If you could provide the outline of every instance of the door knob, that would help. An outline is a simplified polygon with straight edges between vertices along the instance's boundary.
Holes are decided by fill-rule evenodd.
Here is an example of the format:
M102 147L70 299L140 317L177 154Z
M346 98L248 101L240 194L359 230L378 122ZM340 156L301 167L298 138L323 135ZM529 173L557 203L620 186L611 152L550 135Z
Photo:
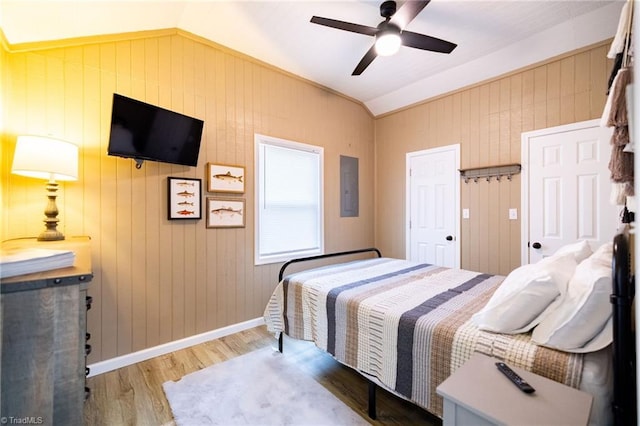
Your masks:
M453 240L453 236L449 235L447 237L446 235L446 239L447 241L451 241Z
M539 242L535 242L531 244L532 248L536 249L540 249L542 246Z

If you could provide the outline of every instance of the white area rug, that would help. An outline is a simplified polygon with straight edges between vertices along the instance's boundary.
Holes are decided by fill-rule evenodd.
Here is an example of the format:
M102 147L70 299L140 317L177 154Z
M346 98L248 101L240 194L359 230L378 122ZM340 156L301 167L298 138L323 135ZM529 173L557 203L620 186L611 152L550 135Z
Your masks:
M176 382L170 381L162 385L171 407L177 426L223 425L368 425L368 422L298 367L286 356L269 347L246 354L187 375Z

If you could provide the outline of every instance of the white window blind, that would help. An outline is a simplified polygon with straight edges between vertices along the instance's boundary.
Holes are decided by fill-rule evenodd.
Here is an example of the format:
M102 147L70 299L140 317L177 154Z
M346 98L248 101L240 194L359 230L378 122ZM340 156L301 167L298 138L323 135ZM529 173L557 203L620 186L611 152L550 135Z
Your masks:
M277 262L303 256L318 254L323 252L323 217L322 188L323 153L322 148L260 135L256 135L256 255L255 264L261 264Z

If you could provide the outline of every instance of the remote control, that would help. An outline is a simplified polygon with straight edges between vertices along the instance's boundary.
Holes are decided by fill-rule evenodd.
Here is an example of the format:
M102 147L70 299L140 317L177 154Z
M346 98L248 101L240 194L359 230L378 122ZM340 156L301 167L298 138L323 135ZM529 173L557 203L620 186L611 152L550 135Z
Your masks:
M503 362L496 362L495 364L500 371L510 380L522 391L529 394L535 392L535 389L527 382L519 376L519 375Z

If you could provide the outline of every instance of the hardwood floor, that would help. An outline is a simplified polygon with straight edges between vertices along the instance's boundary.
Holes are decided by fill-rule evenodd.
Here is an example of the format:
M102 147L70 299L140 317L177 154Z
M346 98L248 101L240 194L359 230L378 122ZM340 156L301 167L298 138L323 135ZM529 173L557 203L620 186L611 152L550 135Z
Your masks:
M170 380L176 380L185 375L211 365L269 345L276 347L278 342L262 326L238 333L145 361L88 379L91 395L85 404L84 418L87 425L175 425L172 415L161 384ZM367 417L367 382L363 377L334 360L331 356L318 349L311 343L285 338L284 354L297 357L299 366L340 399L373 425L404 425L417 424L429 426L440 426L442 421L421 409L380 389L377 393L377 406L378 420L374 421Z

